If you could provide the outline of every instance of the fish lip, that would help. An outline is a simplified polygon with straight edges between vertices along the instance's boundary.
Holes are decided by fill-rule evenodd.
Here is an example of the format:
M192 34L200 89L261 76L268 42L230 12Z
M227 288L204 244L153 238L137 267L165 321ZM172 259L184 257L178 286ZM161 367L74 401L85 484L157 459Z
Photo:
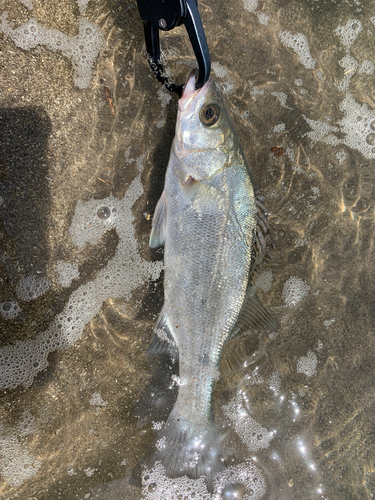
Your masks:
M209 78L205 84L201 88L197 89L195 88L195 84L197 80L198 76L198 71L195 69L190 72L188 77L181 97L178 102L179 108L181 111L187 108L194 100L197 95L201 92L205 92L208 88L212 82L212 78Z

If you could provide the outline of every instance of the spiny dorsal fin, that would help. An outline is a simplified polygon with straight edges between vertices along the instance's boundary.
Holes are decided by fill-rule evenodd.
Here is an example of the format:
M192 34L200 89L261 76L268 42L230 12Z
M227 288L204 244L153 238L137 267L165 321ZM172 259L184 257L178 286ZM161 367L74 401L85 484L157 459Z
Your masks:
M164 244L165 239L166 227L166 200L165 191L163 191L155 209L152 225L152 227L149 244L151 248L156 248Z
M270 249L276 249L271 237L272 227L268 219L269 213L267 209L263 204L265 200L259 193L256 193L255 201L256 205L256 226L254 234L254 238L255 240L253 250L252 275L260 268L265 260L271 260L271 256Z

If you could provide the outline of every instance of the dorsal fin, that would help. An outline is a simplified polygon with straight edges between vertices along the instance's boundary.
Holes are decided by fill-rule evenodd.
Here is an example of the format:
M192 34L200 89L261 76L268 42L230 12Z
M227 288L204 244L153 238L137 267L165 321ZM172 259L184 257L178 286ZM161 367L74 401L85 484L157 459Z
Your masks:
M258 331L260 333L270 333L278 330L279 326L277 322L268 312L262 304L257 296L253 287L249 286L239 315L235 326L230 337L232 340L237 334L242 333L250 329Z
M226 376L256 362L264 356L265 346L265 339L258 334L275 332L279 326L277 322L268 312L255 294L253 287L249 286L243 305L236 324L228 341L231 345L227 345L223 354L220 365L222 374Z

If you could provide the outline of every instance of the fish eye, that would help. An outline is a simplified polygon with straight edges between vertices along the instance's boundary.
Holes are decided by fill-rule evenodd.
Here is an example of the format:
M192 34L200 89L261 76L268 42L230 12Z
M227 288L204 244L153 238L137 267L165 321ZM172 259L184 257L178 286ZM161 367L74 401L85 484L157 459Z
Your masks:
M200 111L199 116L200 120L202 124L208 127L210 127L217 123L220 117L221 111L219 106L215 104L205 104L207 105L203 105Z

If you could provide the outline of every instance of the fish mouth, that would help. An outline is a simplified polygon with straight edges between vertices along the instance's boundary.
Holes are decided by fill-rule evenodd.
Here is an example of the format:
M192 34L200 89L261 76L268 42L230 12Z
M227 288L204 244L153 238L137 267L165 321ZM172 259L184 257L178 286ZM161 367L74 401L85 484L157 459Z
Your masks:
M199 74L197 69L193 69L190 73L188 77L181 97L179 101L179 109L181 110L186 109L198 94L198 93L202 92L204 93L208 88L212 80L209 78L208 80L201 88L197 89L195 87Z

